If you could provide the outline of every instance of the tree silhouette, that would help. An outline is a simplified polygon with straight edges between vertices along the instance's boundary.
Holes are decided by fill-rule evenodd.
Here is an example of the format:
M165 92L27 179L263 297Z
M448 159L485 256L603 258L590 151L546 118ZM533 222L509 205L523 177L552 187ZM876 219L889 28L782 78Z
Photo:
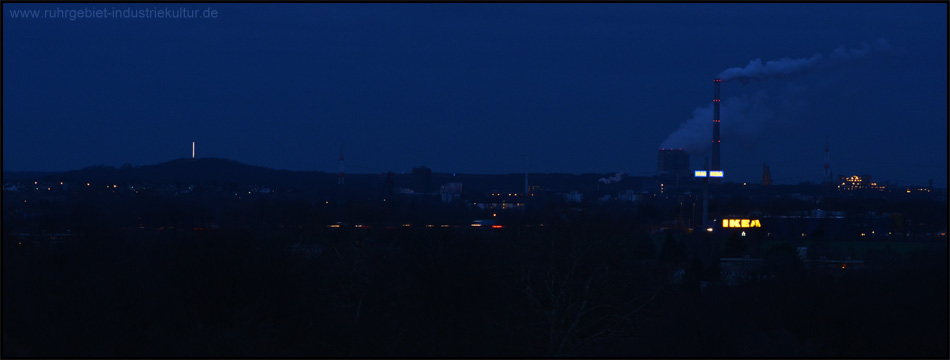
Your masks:
M674 264L682 262L685 257L684 251L679 243L674 237L672 232L668 230L666 233L659 255L659 260L667 263Z
M722 257L737 258L743 257L745 253L747 246L745 240L738 233L734 232L725 242Z

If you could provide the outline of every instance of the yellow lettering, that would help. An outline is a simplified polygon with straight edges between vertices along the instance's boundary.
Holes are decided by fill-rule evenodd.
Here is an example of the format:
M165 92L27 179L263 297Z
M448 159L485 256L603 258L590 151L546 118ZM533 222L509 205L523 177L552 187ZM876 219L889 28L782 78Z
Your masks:
M761 227L761 225L759 220L752 220L750 226L753 227Z
M749 220L747 219L741 219L740 224L741 227L745 228L749 227Z
M728 224L729 220L727 219L723 219L723 225L722 225L724 228L729 227Z
M729 219L729 227L739 227L740 225L740 221L737 219Z

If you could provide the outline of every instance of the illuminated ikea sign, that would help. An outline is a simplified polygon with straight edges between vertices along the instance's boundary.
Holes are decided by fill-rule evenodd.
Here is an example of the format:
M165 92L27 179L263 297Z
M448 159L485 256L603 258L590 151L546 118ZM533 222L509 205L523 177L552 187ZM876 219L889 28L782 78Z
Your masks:
M722 219L722 226L725 228L757 228L761 227L760 221L756 219Z
M710 171L710 177L724 177L724 172L720 170L713 170L715 171Z
M697 177L705 177L707 176L707 172L703 170L695 170L694 172L694 176Z

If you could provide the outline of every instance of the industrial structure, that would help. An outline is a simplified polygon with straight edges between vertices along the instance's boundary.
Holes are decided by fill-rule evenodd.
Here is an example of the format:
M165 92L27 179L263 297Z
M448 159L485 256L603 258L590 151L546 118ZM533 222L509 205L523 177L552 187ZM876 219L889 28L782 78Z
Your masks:
M714 81L713 117L713 128L712 151L712 159L711 170L722 170L720 159L720 89L721 79L716 78Z
M693 177L689 156L682 148L672 149L659 148L658 152L657 171L656 177L679 186L681 181ZM720 89L721 79L715 78L714 83L713 116L712 157L711 166L704 167L704 171L719 171L720 175L722 169L720 157L720 147L721 143L720 134ZM709 181L713 183L720 183L721 177L715 177Z
M658 159L657 176L664 179L672 180L677 184L681 181L685 181L692 176L692 170L690 164L689 154L681 149L664 149L662 148L658 150Z
M764 186L768 186L772 185L772 177L770 172L770 168L764 162L763 164L763 170L762 185Z

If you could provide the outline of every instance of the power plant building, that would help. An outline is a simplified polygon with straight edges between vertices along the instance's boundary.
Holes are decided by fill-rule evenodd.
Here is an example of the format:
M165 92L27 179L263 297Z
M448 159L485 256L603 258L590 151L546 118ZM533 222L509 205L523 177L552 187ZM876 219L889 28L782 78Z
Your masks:
M681 149L659 149L658 154L658 159L657 176L661 178L673 179L684 182L692 178L692 170L690 167L690 162L689 155Z

